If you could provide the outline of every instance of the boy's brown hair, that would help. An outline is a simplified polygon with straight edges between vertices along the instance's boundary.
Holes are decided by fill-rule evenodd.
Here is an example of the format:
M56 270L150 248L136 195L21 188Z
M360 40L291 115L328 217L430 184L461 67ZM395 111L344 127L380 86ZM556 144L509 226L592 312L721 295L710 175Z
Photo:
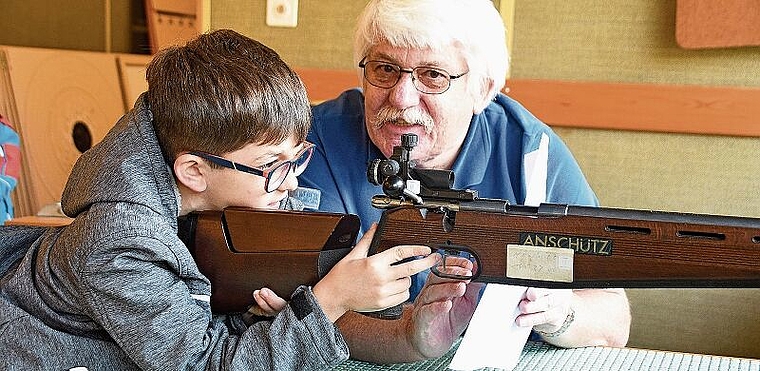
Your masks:
M171 164L179 153L195 150L221 155L237 150L251 143L278 144L292 136L298 141L305 140L311 121L311 112L305 89L297 74L284 63L276 52L262 44L231 30L218 30L200 36L183 46L170 47L159 52L148 65L146 76L149 88L147 98L158 139L167 162Z

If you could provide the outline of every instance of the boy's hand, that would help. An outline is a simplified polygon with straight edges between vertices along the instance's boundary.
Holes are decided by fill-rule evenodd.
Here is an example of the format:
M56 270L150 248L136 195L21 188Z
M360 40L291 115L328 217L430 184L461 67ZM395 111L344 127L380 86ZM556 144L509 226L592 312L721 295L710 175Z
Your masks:
M351 252L336 264L327 275L314 286L313 292L325 313L333 322L347 311L374 311L384 309L404 302L409 299L410 276L436 265L438 254L431 254L430 247L415 245L400 245L374 255L366 257L377 225L373 225L364 235ZM418 256L423 258L395 264L405 259Z
M249 307L247 311L243 315L244 322L249 326L258 320L267 319L262 317L274 317L287 305L287 301L281 298L268 288L253 291L253 295L255 303Z
M262 316L272 317L276 315L287 305L287 301L280 297L268 288L261 288L263 289L253 291L253 296L256 304L253 309L249 309L249 311L253 310L255 315Z

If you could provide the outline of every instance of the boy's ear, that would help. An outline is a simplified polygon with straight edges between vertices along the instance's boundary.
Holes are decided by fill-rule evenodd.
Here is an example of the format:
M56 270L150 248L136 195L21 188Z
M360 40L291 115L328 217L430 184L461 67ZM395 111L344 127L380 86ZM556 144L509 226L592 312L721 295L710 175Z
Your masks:
M178 156L174 163L174 167L173 168L175 176L180 183L186 187L198 193L205 191L207 187L206 172L208 165L204 163L202 159L194 155L186 153Z

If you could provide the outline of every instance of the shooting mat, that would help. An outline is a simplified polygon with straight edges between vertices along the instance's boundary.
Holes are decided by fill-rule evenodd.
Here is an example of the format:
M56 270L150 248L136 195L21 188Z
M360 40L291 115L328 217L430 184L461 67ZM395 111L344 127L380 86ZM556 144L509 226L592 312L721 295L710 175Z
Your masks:
M4 106L10 107L8 115L13 121L21 137L22 159L22 179L19 183L19 197L27 197L27 201L20 201L16 216L33 215L44 206L59 201L68 176L79 155L101 140L116 121L124 112L124 99L120 88L117 64L113 54L36 48L2 47L5 63L0 64L4 71L3 92Z

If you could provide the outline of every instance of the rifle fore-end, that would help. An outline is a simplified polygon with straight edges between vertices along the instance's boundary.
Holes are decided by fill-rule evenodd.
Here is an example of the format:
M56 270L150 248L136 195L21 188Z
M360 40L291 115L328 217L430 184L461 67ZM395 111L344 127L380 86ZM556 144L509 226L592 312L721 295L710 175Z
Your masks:
M760 219L560 205L544 204L538 207L507 206L504 211L463 209L455 212L453 220L445 221L447 214L438 209L419 206L401 206L384 211L370 251L376 253L400 244L445 245L466 246L477 254L480 262L479 275L475 281L555 288L646 287L760 287Z

